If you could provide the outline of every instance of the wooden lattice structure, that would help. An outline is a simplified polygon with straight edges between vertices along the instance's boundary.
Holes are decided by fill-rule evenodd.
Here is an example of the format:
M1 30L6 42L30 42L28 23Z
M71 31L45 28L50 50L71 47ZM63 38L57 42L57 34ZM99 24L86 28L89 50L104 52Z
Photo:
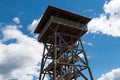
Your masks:
M46 76L49 80L77 80L78 78L82 80L93 80L92 74L89 66L87 57L82 43L81 38L87 31L88 30L86 25L91 19L86 17L75 14L58 8L52 6L48 6L48 7L42 18L39 23L35 31L35 33L37 33L39 34L38 41L43 43L44 45L43 55L42 58L40 71L40 75L39 80L44 80Z

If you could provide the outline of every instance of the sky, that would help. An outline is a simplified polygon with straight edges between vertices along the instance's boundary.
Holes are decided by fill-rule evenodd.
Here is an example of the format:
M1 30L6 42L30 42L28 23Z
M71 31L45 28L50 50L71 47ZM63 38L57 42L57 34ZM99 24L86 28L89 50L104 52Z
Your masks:
M0 0L0 80L38 80L39 73L42 53L43 49L43 44L38 42L37 41L37 34L33 33L37 25L45 11L48 5L52 5L75 13L81 15L88 17L93 19L88 23L88 31L82 38L87 56L89 56L88 60L92 71L93 76L95 80L120 80L120 62L119 64L120 58L120 6L120 0Z

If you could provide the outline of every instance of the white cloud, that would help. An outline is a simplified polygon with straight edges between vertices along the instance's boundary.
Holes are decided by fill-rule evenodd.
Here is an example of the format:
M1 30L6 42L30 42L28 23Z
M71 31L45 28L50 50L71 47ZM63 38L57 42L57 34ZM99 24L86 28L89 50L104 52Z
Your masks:
M94 33L100 33L113 36L114 37L120 37L120 23L119 25L120 21L120 7L119 3L120 5L120 0L111 0L110 2L106 2L104 5L104 13L101 14L100 17L96 18L93 18L88 25L89 32Z
M33 20L32 24L28 25L28 30L29 30L33 33L38 24L40 20L41 19L37 19Z
M102 75L101 77L96 80L120 80L120 68L117 69L114 69L111 71L107 73L103 74Z
M90 12L94 13L92 12L95 12L91 9L87 9L89 10L84 10L83 13Z
M40 19L41 21L42 16L38 19L34 19L32 23L28 25L28 30L32 32L30 33L33 33L39 23Z
M82 43L89 46L93 46L94 45L90 42L87 42L83 41Z
M19 24L20 23L20 19L18 17L14 17L13 20L16 24Z
M28 76L24 75L22 76L17 80L33 80L32 76Z
M2 31L3 37L0 42L0 80L7 80L13 78L18 78L18 80L32 80L32 75L34 75L38 77L39 72L36 71L39 69L39 66L36 65L39 63L40 63L42 55L43 45L39 43L35 39L28 36L22 33L18 28L18 26L14 25L7 25ZM10 40L11 40L14 39L17 41L11 43ZM4 44L7 42L9 42L9 44ZM27 74L31 74L31 76L29 75Z
M93 44L89 42L90 43L86 43L90 46L93 46Z
M38 19L34 19L32 23L28 25L28 30L32 32L30 33L33 33L37 26L42 17L42 16Z
M105 13L109 13L109 14L113 15L117 13L120 13L120 1L118 0L111 0L110 2L106 2L104 6L104 9Z

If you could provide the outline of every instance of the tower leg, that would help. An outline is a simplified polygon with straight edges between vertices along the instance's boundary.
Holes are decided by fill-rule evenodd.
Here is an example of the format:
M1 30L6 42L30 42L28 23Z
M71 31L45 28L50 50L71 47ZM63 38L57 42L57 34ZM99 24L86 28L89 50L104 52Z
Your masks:
M54 66L53 71L53 80L56 80L56 69L57 61L56 63L57 53L57 33L55 31L54 36L55 36L54 39L54 55L53 53L54 57L53 62L54 65L53 68Z
M81 40L80 38L80 43L83 51L84 57L88 67L88 70L90 77L91 80L94 80L92 74L91 70L89 66L89 64L86 53L85 52L82 41Z

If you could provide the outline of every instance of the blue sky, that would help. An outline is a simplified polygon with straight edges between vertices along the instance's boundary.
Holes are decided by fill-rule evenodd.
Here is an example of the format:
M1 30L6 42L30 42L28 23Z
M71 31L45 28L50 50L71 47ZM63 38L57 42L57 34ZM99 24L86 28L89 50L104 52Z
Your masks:
M41 58L43 45L42 44L37 42L36 38L36 34L32 33L38 23L41 17L49 4L72 12L92 18L92 20L88 25L88 27L89 31L82 38L87 55L90 57L89 60L90 66L92 70L93 76L95 80L120 80L120 63L119 65L120 57L119 59L120 53L120 19L120 1L118 0L14 0L10 1L6 0L1 0L0 3L0 80L37 80L37 79L39 72L39 65Z

